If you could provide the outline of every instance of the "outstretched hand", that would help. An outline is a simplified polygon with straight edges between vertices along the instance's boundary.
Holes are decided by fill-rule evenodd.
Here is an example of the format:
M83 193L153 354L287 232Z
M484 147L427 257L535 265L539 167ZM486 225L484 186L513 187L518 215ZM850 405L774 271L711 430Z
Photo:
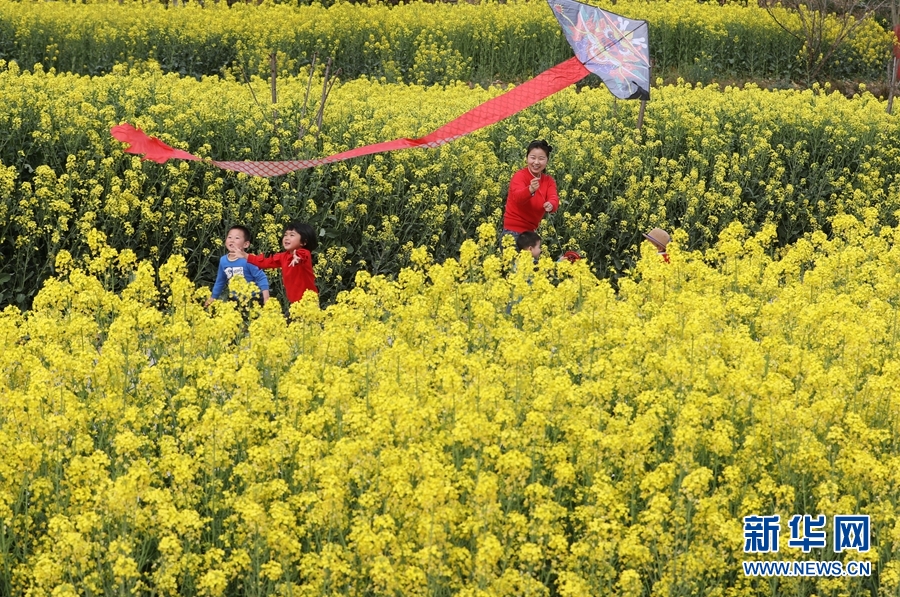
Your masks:
M288 265L293 266L298 265L302 260L301 258L295 250L292 254L292 258L290 264Z

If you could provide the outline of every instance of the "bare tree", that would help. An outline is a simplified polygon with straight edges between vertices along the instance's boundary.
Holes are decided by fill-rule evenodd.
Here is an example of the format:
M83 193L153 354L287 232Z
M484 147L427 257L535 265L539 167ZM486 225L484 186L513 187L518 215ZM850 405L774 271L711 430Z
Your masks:
M760 4L780 27L803 43L805 75L807 86L816 80L822 70L838 49L863 22L890 0L760 0ZM783 11L778 8L788 9Z
M341 68L332 71L333 60L330 56L325 62L321 96L315 118L316 133L315 138L319 138L323 125L325 106L330 93L342 72ZM278 76L277 61L277 53L272 51L269 55L269 79L272 109L272 125L273 135L277 134L277 129L279 121L279 113L277 109L278 99L277 80ZM306 91L297 121L297 138L302 139L308 129L303 123L307 115L310 95L314 78L316 64L318 57L318 52L314 52L311 60ZM242 64L239 65L242 77L250 92L253 100L265 118L266 110L259 101L247 73L247 68Z

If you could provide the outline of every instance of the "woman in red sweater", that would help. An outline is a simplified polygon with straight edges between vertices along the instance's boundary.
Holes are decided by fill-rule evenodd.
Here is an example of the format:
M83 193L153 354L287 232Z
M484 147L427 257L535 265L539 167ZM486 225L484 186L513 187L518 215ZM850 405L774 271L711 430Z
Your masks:
M552 148L545 140L534 140L528 146L526 152L526 167L515 173L510 182L504 216L502 234L510 234L516 239L520 233L527 231L536 231L545 213L555 212L560 204L555 180L545 172Z

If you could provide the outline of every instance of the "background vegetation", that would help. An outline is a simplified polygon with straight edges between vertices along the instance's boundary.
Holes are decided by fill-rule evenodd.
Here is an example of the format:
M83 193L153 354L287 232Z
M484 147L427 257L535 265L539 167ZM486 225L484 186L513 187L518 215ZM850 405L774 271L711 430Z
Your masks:
M365 76L406 83L445 84L460 80L481 83L523 81L573 55L545 1L499 4L411 4L399 6L338 4L328 8L317 6L294 8L283 5L235 5L229 9L225 3L171 7L159 3L95 4L4 2L0 3L0 59L13 60L29 70L34 63L66 72L94 75L110 72L114 65L156 60L164 71L195 77L233 72L240 79L243 74L269 76L271 52L277 54L279 73L296 74L317 52L320 58L331 57L345 80ZM802 41L786 33L763 9L753 5L702 3L691 0L660 2L626 0L600 6L632 18L647 19L654 76L698 82L763 79L782 85L804 78L806 64ZM892 35L871 18L852 35L820 73L821 80L887 81ZM780 10L784 22L791 26L797 17ZM825 29L837 23L832 17L821 24Z

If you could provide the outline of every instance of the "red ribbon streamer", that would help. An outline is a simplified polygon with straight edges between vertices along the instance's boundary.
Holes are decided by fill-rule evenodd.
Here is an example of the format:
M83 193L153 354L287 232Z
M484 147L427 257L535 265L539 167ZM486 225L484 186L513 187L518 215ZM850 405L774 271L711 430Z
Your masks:
M211 161L218 167L251 175L269 177L371 154L414 147L437 147L484 127L498 122L581 80L589 73L577 57L573 57L505 93L479 105L425 136L413 139L404 138L368 145L325 157L308 160L270 161ZM144 159L162 163L172 158L191 160L200 160L200 158L184 151L175 149L126 123L111 128L112 137L130 145L124 151L134 154L144 154Z

